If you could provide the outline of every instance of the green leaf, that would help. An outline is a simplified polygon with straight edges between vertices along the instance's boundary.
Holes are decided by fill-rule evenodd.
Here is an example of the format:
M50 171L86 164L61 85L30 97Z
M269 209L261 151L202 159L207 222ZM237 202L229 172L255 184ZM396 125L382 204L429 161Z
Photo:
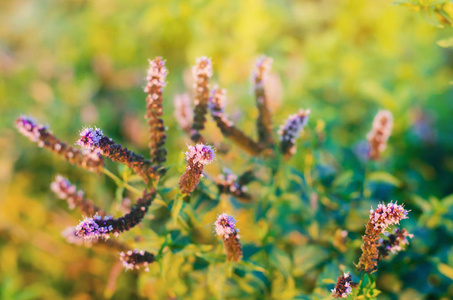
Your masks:
M394 176L386 172L378 171L376 172L370 173L368 176L368 180L376 182L383 182L397 187L401 187L402 186L402 182Z

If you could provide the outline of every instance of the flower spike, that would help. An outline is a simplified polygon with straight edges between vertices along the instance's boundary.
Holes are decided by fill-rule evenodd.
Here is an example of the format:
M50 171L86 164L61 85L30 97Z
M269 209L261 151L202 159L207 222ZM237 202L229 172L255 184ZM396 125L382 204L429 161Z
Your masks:
M149 272L149 268L148 265L153 262L155 261L155 256L153 254L146 251L142 250L135 249L134 251L130 250L125 252L121 252L120 255L120 261L122 261L123 265L123 267L127 270L140 269L140 266L143 266L145 272Z
M285 157L289 157L296 153L296 149L296 144L295 146L296 139L299 135L308 122L308 117L310 113L310 109L303 110L302 108L298 113L290 116L285 124L281 126L278 132L280 136L280 148L282 153Z
M259 155L263 149L262 145L258 144L246 135L234 125L232 121L229 120L228 115L224 111L225 104L226 100L226 90L215 87L212 91L208 106L210 110L212 116L218 127L221 131L224 136L230 139L234 142L240 147L252 155Z
M190 98L189 96L186 92L185 94L177 95L175 96L174 103L175 110L174 111L174 116L176 120L182 129L188 133L190 133L190 130L193 119L193 111L190 105Z
M103 167L104 163L103 159L97 150L85 149L79 150L72 147L63 142L54 135L52 133L47 127L40 124L37 124L33 117L22 116L16 119L15 124L19 132L28 138L30 141L38 143L38 147L43 147L65 158L70 163L81 167L91 171L98 171Z
M252 82L254 85L254 90L256 99L256 103L259 113L257 123L259 142L269 148L272 148L274 144L272 124L271 115L269 108L268 100L265 89L265 83L269 74L272 64L272 58L267 57L264 55L257 59L255 69L252 74Z
M163 173L166 170L160 166L166 161L166 156L167 152L164 146L166 138L164 122L162 118L163 110L163 90L166 84L165 79L167 74L167 70L165 67L165 63L160 56L154 59L149 61L149 67L147 77L147 84L144 89L144 92L148 94L146 99L147 105L146 117L150 132L150 140L149 144L151 161L154 167Z
M208 145L198 144L194 146L188 146L189 151L185 152L187 163L186 170L181 177L179 184L182 193L186 194L190 194L195 188L199 184L200 180L203 175L203 169L205 165L210 164L214 160L215 156L214 150Z
M101 238L108 239L110 234L117 236L122 232L126 231L140 223L148 210L148 209L156 195L156 191L147 192L145 191L143 197L138 199L136 204L129 213L122 217L115 219L111 216L102 217L97 214L92 217L87 217L76 226L77 235L86 239L87 240L91 240Z
M391 112L387 110L380 110L374 119L371 131L367 134L367 138L369 142L369 159L374 160L379 160L380 156L380 152L384 151L386 147L388 138L390 137L393 125L393 117Z
M94 205L91 201L86 199L82 190L77 190L76 186L71 184L69 180L58 174L55 179L51 184L51 190L61 199L67 200L69 208L73 209L77 206L85 215L94 215L97 213L103 216L107 214L99 208Z
M202 143L204 140L200 133L205 127L207 108L209 97L209 81L213 73L212 68L212 64L210 59L206 57L199 57L196 62L196 66L194 66L192 71L195 83L194 85L195 91L195 105L193 121L191 129L191 138L193 142L198 143Z
M98 151L103 155L108 157L113 161L117 161L125 164L130 168L134 170L134 172L141 176L145 182L148 182L150 177L153 178L155 169L149 160L144 159L142 155L137 154L132 151L122 147L121 145L115 143L112 139L105 136L101 130L97 128L85 128L80 133L80 138L77 142L77 144L86 149L90 149Z
M348 272L341 275L343 276L338 277L337 282L334 289L331 290L333 298L346 298L351 294L352 290L352 288L356 288L358 284L353 282L352 281L351 277Z
M216 234L222 237L223 242L227 256L227 260L234 261L239 261L242 257L242 246L239 240L239 229L236 228L236 220L231 216L225 213L219 215L214 225Z
M403 205L398 205L392 202L386 205L384 204L379 204L376 210L370 209L370 217L366 227L365 235L362 237L363 243L361 247L362 251L362 255L360 258L358 266L359 270L363 270L368 273L374 272L377 268L377 262L379 258L378 247L379 235L386 232L386 230L390 225L397 224L402 220L407 218L408 211L404 209Z

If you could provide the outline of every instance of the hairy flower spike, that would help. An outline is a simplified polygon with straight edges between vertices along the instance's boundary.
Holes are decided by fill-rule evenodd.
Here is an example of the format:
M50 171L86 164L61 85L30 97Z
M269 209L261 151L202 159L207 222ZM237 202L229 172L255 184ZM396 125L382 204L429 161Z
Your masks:
M16 119L15 124L19 132L28 138L30 141L38 143L38 147L43 147L65 158L70 163L81 167L91 171L99 171L99 169L103 167L104 163L103 159L96 150L81 150L75 149L60 140L55 136L52 133L47 127L36 123L33 117L22 116Z
M193 119L193 111L190 105L190 99L189 95L187 93L179 95L176 95L174 101L174 116L176 120L182 129L190 134L190 130Z
M242 246L239 240L240 236L239 235L239 229L236 228L236 220L231 216L225 213L219 215L214 225L215 229L217 235L222 237L225 249L227 255L227 259L233 261L239 261L242 257Z
M166 83L165 80L167 74L167 70L165 67L165 63L160 56L149 62L149 67L147 77L146 76L147 84L143 90L149 95L146 97L147 107L146 117L150 132L150 140L149 144L151 161L154 167L162 173L166 170L161 166L166 160L166 156L167 152L164 146L166 138L164 122L162 118L163 110L163 89Z
M269 108L268 100L265 89L265 83L270 71L272 64L272 58L269 58L263 55L257 59L255 69L252 74L252 81L254 85L254 90L256 99L256 103L259 113L257 123L259 142L269 148L272 148L274 144L272 124L271 115Z
M211 163L215 157L214 150L208 145L198 144L194 146L188 146L189 151L185 152L187 163L186 170L181 177L179 184L182 193L186 194L190 194L200 182L200 179L203 175L203 170L204 166Z
M402 251L404 246L409 244L408 238L413 238L413 234L410 234L406 229L402 228L403 229L396 228L392 234L386 234L387 239L379 239L379 244L378 248L379 256L378 260L384 259L388 257L390 253L396 253Z
M374 272L377 268L377 262L379 258L379 255L377 247L379 246L379 235L385 232L389 225L398 224L400 220L407 218L408 211L404 209L404 207L392 202L386 205L384 204L379 204L376 210L370 209L370 218L367 224L365 234L362 239L363 243L361 247L362 251L362 255L359 261L358 268L368 273Z
M299 135L308 122L308 117L310 113L309 109L304 110L302 109L296 114L294 114L289 117L285 124L281 126L278 132L280 136L280 147L281 151L284 156L289 157L294 154L295 154L296 150L296 139Z
M115 219L111 216L102 217L97 214L92 217L87 217L76 226L77 235L86 239L87 240L91 240L101 238L108 239L110 234L117 236L122 232L126 231L140 223L148 210L148 209L155 197L156 193L154 190L148 193L145 192L143 197L138 199L136 204L129 213L122 217Z
M390 137L393 125L393 117L391 112L387 110L380 110L374 119L371 131L367 134L367 138L369 142L370 146L369 151L369 158L372 160L378 160L380 157L380 152L384 151L386 147L388 138Z
M259 155L263 149L262 146L251 139L235 126L224 111L226 100L226 90L215 87L212 91L208 106L210 110L212 116L218 127L221 131L223 135L234 142L240 147L252 155Z
M200 133L204 128L206 120L207 106L209 98L209 80L213 74L212 68L212 64L210 59L206 57L202 57L197 59L196 66L194 66L192 71L194 79L195 99L195 106L193 120L191 130L191 138L195 143L204 142L202 135Z
M55 179L51 184L51 190L61 199L67 200L68 205L71 210L77 207L86 215L93 215L97 213L103 216L106 213L94 205L91 201L86 199L82 190L77 190L77 187L69 182L69 180L58 174Z
M352 289L352 288L356 288L358 284L353 282L352 281L351 277L348 272L346 273L345 273L337 279L337 283L334 289L331 290L333 298L347 298L350 293L351 295Z
M216 183L220 193L228 194L232 195L242 201L247 202L251 200L251 196L247 193L247 188L244 183L239 180L237 176L233 174L230 170L224 168L222 174L220 174Z
M155 261L155 256L153 254L146 251L135 249L134 251L130 250L125 252L121 252L120 255L120 259L123 263L123 267L127 270L140 269L141 266L143 266L145 271L149 273L149 269L148 265L153 262Z
M77 142L77 144L84 148L98 151L103 155L109 157L111 160L126 164L130 168L134 170L134 172L141 176L145 182L148 182L149 178L153 178L155 174L155 168L152 166L150 161L145 159L142 155L137 154L132 151L122 147L121 145L117 144L111 139L104 135L100 129L86 128L80 132L80 138Z

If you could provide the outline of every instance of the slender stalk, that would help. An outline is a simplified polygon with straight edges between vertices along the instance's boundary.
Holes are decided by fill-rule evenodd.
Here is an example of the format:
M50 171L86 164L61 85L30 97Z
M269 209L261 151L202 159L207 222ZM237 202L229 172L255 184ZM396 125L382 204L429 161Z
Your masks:
M125 182L118 177L107 169L105 168L101 168L101 171L116 182L119 185L140 196L142 196L143 193L134 187Z
M358 295L359 295L361 286L364 278L365 272L362 272L362 274L359 282L357 286L357 289L355 291L352 299L354 300L357 299Z

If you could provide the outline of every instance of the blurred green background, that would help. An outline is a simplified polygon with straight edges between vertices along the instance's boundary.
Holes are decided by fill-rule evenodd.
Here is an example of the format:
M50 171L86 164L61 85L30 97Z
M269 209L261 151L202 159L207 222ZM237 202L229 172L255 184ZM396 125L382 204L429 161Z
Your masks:
M214 65L214 81L228 90L228 110L246 132L254 136L256 115L249 77L257 56L265 54L273 58L273 116L275 128L300 108L311 108L312 115L298 152L288 163L303 173L309 168L314 180L330 189L328 181L343 185L341 191L319 204L332 209L355 197L351 186L361 168L356 153L371 127L372 119L379 109L389 109L395 116L394 130L376 176L389 184L384 196L370 191L372 200L396 199L412 211L409 229L417 235L409 249L413 269L403 271L408 262L401 258L399 268L388 264L379 275L378 287L385 292L383 299L400 297L407 299L453 297L453 261L453 200L448 195L453 194L453 53L451 48L440 47L437 42L452 36L453 29L434 26L407 7L392 5L393 1L335 0L266 1L262 0L111 1L35 1L16 0L0 2L0 299L98 299L115 293L116 299L137 298L184 298L185 289L145 274L122 273L115 289L109 283L109 275L117 260L117 255L104 248L87 248L70 245L59 235L62 229L77 222L80 213L68 211L65 203L56 199L49 189L49 184L58 172L65 175L84 189L91 199L107 209L114 209L115 186L108 178L77 169L30 142L16 131L13 124L16 117L22 114L32 115L41 123L48 124L55 134L69 143L75 142L79 130L85 125L96 125L121 143L146 155L145 96L142 90L149 57L164 56L169 71L168 84L165 90L165 121L168 128L168 165L182 164L182 153L188 141L173 117L173 97L191 89L187 79L196 58L204 55L211 57ZM244 170L241 165L254 166L241 155L217 158L224 165L238 173ZM346 218L337 225L357 232L354 250L360 246L360 236L364 223L354 223ZM292 272L301 296L311 294L314 284L298 286L298 272ZM325 141L320 149L310 152L315 136L325 135ZM364 221L372 201L359 204ZM351 255L349 261L342 261L351 269L359 257ZM248 225L245 216L239 224L242 233ZM164 285L167 293L157 295L158 285ZM218 136L213 127L208 132ZM296 258L291 267L298 268Z

